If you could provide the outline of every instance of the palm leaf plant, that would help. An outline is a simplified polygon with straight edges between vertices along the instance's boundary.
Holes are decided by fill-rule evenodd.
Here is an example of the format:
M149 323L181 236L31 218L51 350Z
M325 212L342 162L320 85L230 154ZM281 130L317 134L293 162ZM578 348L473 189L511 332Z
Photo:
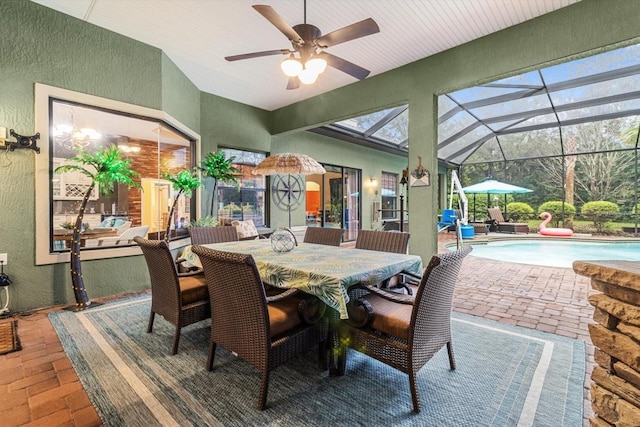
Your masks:
M185 197L191 197L193 191L202 185L196 171L192 171L187 169L183 169L174 175L170 174L164 174L165 179L171 182L173 188L178 190L178 193L173 202L169 215L164 239L168 242L169 240L169 236L173 215L179 199L181 195L185 194Z
M80 148L75 156L67 159L75 164L63 165L55 169L56 174L74 171L80 172L92 180L84 195L74 224L70 249L71 278L76 304L75 311L85 310L91 303L87 295L82 273L80 254L81 241L80 234L87 203L97 183L101 194L108 195L113 193L117 182L132 187L141 188L140 183L133 180L139 174L131 169L131 161L122 157L122 153L116 145L113 144L94 153L88 153Z
M220 182L235 184L237 183L237 174L241 171L232 165L232 161L236 158L232 156L227 159L223 151L219 151L214 153L208 153L202 161L201 166L197 168L202 171L202 176L213 178L213 184L209 214L209 216L213 217L218 184Z

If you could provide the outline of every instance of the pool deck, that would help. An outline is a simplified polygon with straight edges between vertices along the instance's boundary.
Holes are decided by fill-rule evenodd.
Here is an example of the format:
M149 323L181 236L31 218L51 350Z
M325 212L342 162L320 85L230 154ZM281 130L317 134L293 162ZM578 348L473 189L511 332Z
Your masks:
M594 365L593 348L588 331L588 324L593 322L592 318L594 309L588 302L587 297L596 291L591 290L590 281L587 277L578 275L569 268L546 267L499 261L470 256L463 262L453 300L453 310L506 323L564 336L584 341L586 346L587 368L584 384L584 418L583 426L589 426L588 418L592 413L590 401L590 375ZM477 243L494 239L517 238L546 238L535 233L523 234L490 233L477 235L472 239L463 240L464 243ZM455 232L438 234L439 252L447 251L445 245L456 242Z

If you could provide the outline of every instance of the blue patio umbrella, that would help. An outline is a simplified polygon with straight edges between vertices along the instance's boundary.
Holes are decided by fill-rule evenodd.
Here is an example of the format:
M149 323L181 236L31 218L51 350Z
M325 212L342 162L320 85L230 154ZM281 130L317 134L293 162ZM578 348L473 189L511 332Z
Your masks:
M525 193L532 192L532 190L517 186L491 179L488 179L464 188L462 189L465 194L474 194L474 219L475 217L475 195L487 193L487 207L490 207L490 194L503 194L505 198L505 215L506 213L506 195L516 193Z

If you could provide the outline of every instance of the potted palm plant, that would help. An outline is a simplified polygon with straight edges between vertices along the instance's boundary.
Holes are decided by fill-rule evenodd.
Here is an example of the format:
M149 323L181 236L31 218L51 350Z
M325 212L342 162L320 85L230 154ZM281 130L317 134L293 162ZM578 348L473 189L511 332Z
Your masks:
M237 174L241 171L237 168L232 166L232 162L235 158L233 156L226 158L225 153L221 151L214 153L208 153L205 157L198 169L202 171L203 176L213 178L213 184L209 214L209 216L213 216L214 214L215 201L217 193L217 187L219 182L224 182L233 184L237 183Z
M131 161L122 157L122 153L118 147L113 144L94 153L89 153L80 149L75 156L67 160L76 163L61 166L55 169L56 174L73 171L78 171L91 179L91 183L85 193L82 200L77 217L73 226L72 239L70 245L70 252L71 276L76 304L74 311L79 311L87 308L92 304L87 295L82 273L80 254L81 241L80 234L82 228L84 215L89 198L97 183L101 194L106 195L112 194L116 183L121 183L131 187L142 187L134 178L139 174L130 169Z
M174 175L165 173L164 178L172 183L173 188L178 190L178 193L173 202L170 211L165 234L164 239L167 243L169 240L170 230L174 211L181 195L185 194L185 197L190 197L193 191L202 185L196 172L187 169L183 169Z

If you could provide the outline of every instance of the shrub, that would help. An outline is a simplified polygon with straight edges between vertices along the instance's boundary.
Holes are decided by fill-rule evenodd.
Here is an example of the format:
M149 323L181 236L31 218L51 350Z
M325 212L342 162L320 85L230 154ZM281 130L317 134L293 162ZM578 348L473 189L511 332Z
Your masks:
M520 202L512 202L507 204L506 210L508 215L509 220L512 220L517 222L522 221L526 221L532 218L534 213L534 209L526 203Z
M558 227L559 223L562 218L563 204L564 203L564 208L565 222L571 222L576 214L576 210L574 206L570 204L559 201L548 201L540 205L537 213L540 214L543 212L548 212L552 215L552 219L551 223L553 227Z
M196 220L192 220L188 226L191 227L214 227L218 225L218 221L216 217L210 216L204 216L202 217L201 217Z
M592 201L584 204L581 210L582 215L587 219L593 222L598 232L604 232L606 228L606 223L617 217L619 210L618 204L606 201Z

